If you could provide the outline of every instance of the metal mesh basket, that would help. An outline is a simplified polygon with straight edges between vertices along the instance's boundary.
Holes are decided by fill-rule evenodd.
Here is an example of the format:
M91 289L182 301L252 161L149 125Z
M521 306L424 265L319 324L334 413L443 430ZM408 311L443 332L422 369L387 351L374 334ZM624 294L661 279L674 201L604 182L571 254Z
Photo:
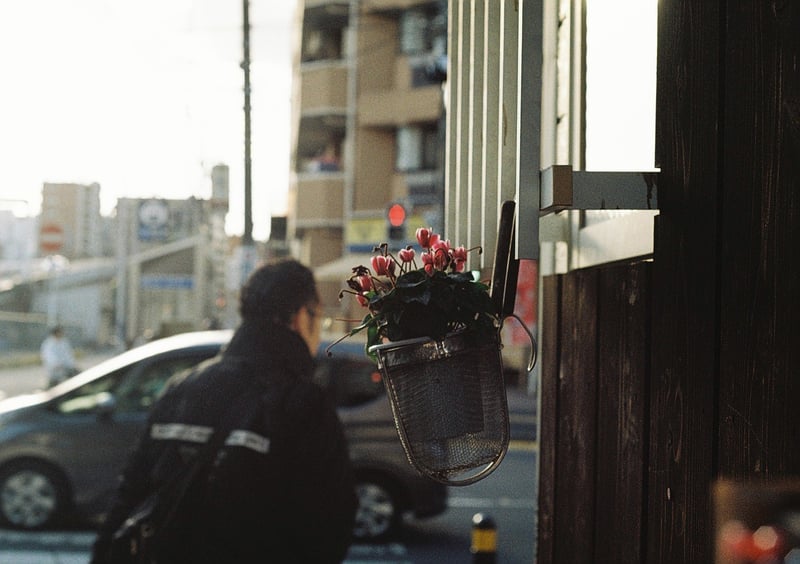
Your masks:
M505 455L509 440L509 422L499 337L485 338L467 332L453 334L440 341L423 338L372 346L369 351L376 353L390 400L398 433L410 463L419 471L437 481L452 485L467 485L482 478L495 469Z

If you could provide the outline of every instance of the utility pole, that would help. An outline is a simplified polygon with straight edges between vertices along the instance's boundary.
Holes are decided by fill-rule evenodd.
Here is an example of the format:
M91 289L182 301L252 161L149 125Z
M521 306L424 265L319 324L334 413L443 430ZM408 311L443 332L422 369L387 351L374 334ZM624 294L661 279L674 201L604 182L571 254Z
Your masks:
M241 282L245 281L255 266L255 250L253 238L252 200L251 159L251 125L250 114L251 110L250 101L251 90L250 77L250 37L249 0L243 0L243 58L241 66L244 72L244 149L245 153L244 166L244 231L242 239L242 261Z

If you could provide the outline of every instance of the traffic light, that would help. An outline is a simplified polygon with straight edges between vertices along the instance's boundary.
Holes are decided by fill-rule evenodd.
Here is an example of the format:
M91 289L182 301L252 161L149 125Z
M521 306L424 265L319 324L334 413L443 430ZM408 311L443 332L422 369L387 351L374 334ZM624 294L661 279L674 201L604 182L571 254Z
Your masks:
M388 237L390 241L403 241L406 237L406 229L405 225L406 219L406 211L403 205L398 203L392 203L388 208L387 212L388 228Z

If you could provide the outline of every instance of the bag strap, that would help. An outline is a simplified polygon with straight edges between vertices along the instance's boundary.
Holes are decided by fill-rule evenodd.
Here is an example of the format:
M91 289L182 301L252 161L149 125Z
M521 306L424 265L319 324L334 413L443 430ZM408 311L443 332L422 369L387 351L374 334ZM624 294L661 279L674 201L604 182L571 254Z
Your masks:
M250 422L249 418L243 421L237 416L241 414L240 405L245 397L253 393L249 388L236 397L207 442L191 462L183 466L158 489L158 496L165 502L162 508L164 512L161 522L162 527L170 522L189 488L200 473L209 466L217 453L234 428Z

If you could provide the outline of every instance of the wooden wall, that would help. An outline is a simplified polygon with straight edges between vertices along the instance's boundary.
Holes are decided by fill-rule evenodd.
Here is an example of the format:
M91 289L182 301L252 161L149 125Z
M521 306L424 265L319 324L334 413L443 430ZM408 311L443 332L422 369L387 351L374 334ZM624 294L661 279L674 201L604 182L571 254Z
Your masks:
M699 2L692 0L668 0L660 2L657 114L657 164L661 166L654 271L651 456L648 511L649 515L647 562L709 562L713 559L712 482L720 477L767 483L800 473L798 434L800 334L796 326L800 316L798 261L800 257L800 73L800 8L797 2L752 0Z
M578 271L543 279L542 400L540 445L539 562L591 562L706 563L714 561L713 484L721 478L763 486L800 474L800 227L800 3L783 0L660 0L656 142L660 215L656 220L653 262Z
M548 305L544 310L542 347L541 415L538 561L542 563L583 562L639 562L641 557L646 482L649 342L647 337L650 320L651 262L641 262L636 264L596 268L543 278L543 299Z

